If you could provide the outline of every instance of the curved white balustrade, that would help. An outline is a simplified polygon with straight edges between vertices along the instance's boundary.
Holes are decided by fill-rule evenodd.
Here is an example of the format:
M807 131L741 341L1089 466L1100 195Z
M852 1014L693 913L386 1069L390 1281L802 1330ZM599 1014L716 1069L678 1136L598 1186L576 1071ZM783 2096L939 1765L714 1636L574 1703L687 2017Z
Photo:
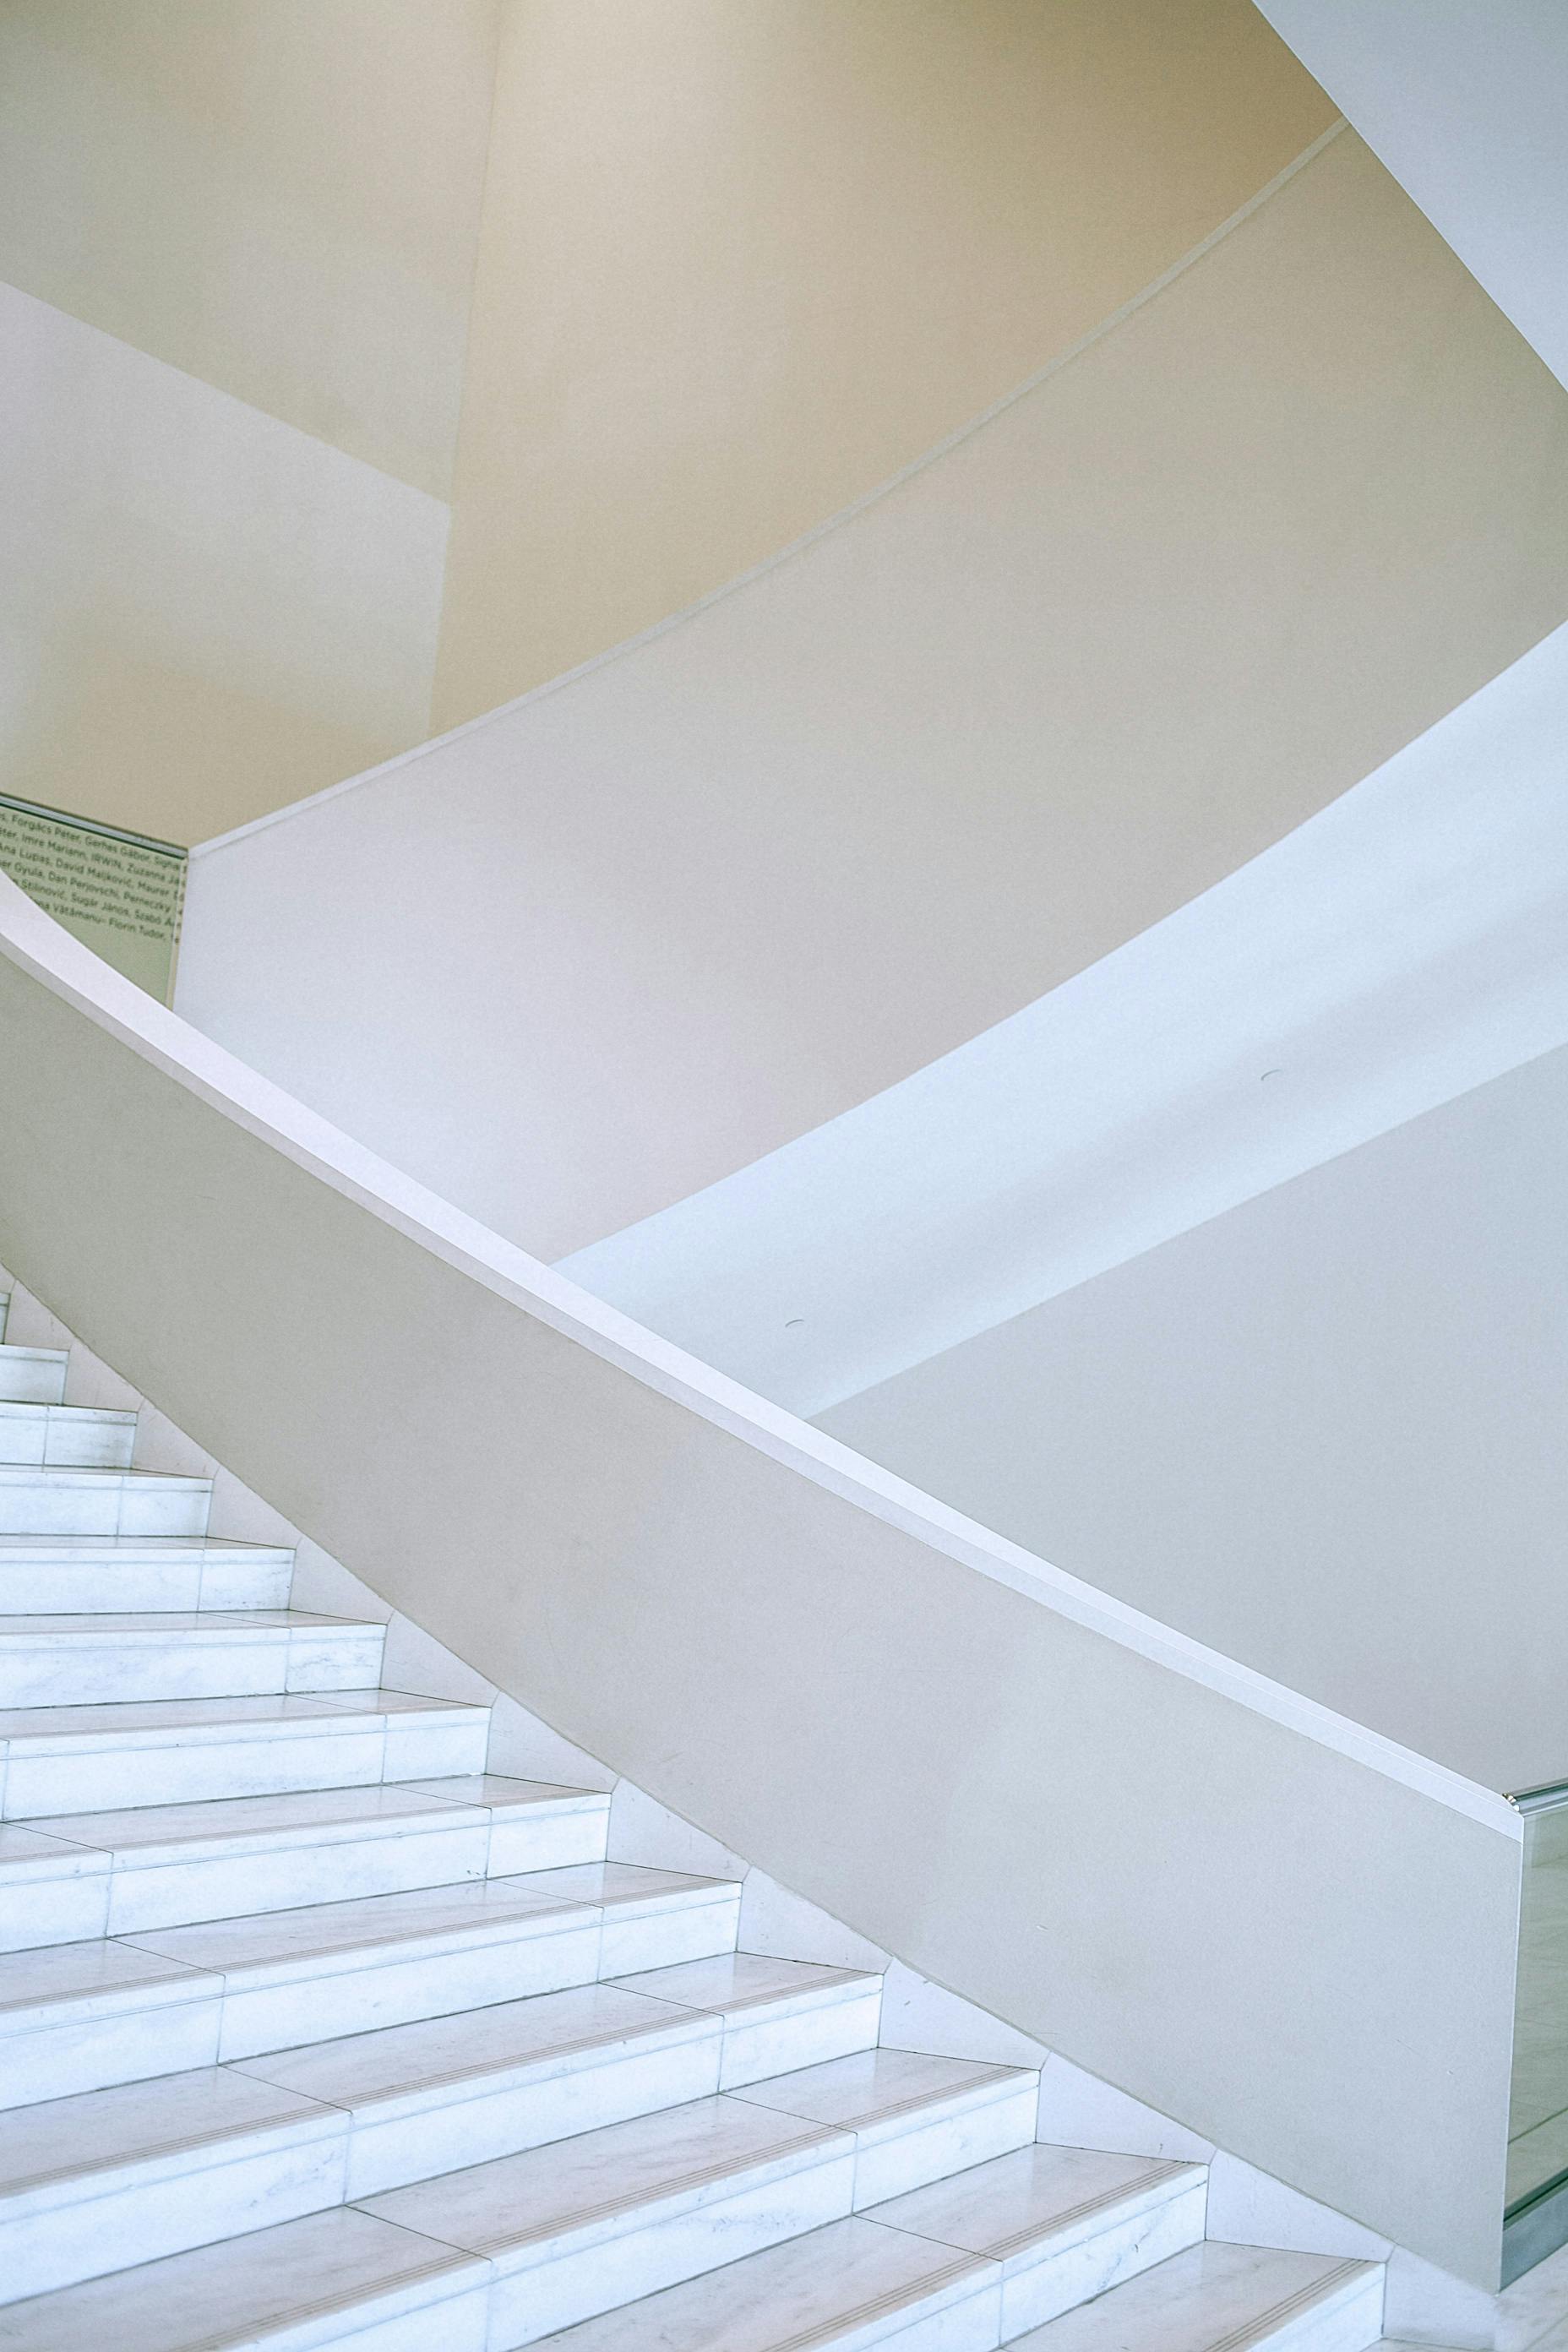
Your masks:
M1328 808L1213 888L1022 1012L897 1086L720 1182L564 1260L560 1270L705 1359L801 1413L817 1413L1568 1041L1568 627L1563 627Z
M1002 1541L630 1323L382 1163L142 996L0 882L0 1255L105 1359L351 1569L580 1745L913 1965L1244 2158L1479 2285L1496 2283L1521 1851L1518 1819L1502 1800L1226 1661Z

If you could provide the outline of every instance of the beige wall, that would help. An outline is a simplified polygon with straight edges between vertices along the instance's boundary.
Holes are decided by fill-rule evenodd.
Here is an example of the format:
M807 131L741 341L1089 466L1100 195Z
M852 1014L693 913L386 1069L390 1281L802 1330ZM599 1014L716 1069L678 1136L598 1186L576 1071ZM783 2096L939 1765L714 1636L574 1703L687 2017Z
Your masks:
M497 0L8 0L0 13L0 278L423 491L449 496L492 85Z
M354 772L427 733L466 329L488 134L496 12L493 0L12 0L0 13L0 458L8 555L0 582L0 782L6 790L187 843Z
M1330 103L1246 0L506 0L435 709L437 728L471 717L619 641L764 558L920 455L1099 322L1253 194L1333 120Z

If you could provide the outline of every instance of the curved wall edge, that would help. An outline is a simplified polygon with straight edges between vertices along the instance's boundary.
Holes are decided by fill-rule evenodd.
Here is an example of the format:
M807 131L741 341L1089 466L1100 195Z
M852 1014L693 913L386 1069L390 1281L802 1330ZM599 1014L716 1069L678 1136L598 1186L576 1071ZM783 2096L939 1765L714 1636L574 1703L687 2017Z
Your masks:
M561 1263L571 1278L796 1412L817 1414L1568 1041L1561 945L1568 929L1568 633L1564 626L1342 798L1226 879L1025 1011L879 1097L717 1184Z
M0 1257L174 1421L357 1574L584 1748L921 1970L1269 2172L1482 2285L1496 2277L1521 1845L1518 1818L1502 1800L1220 1661L978 1528L638 1329L383 1165L116 978L9 886L0 886L0 1082L14 1110L0 1133ZM1308 1978L1289 1963L1309 1934L1324 1959Z

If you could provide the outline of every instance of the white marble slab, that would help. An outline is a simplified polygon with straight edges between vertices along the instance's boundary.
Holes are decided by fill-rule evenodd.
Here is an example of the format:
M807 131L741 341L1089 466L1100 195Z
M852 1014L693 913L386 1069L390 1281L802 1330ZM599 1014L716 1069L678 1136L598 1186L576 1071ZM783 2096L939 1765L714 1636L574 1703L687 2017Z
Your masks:
M375 1784L49 1818L50 1836L103 1849L100 1862L111 1870L107 1887L107 1930L118 1935L420 1887L432 1887L483 1877L489 1839L489 1815L392 1784Z
M171 1475L124 1469L56 1468L0 1465L0 1533L19 1534L150 1537L201 1536L205 1532L211 1496L211 1478Z
M1000 2337L1000 2279L995 2264L858 2220L845 2220L548 2338L554 2352L859 2352L896 2338L900 2352L991 2352Z
M604 1860L611 1801L607 1793L480 1772L448 1781L426 1781L409 1784L451 1801L489 1808L490 1829L486 1867L489 1876L510 1876Z
M880 1975L750 1954L726 1953L717 1957L616 1979L628 1989L719 2015L723 2023L720 2088L726 2090L877 2046L882 1985Z
M475 1879L447 1887L413 1890L140 1935L135 1947L218 1976L223 1991L219 2056L225 2060L350 2035L593 1981L598 1963L599 1916L595 1909L539 1895L509 1881Z
M353 2208L339 2208L0 2309L0 2352L249 2352L264 2342L268 2352L310 2352L351 2340L355 2352L485 2352L489 2288L489 2263L421 2239Z
M349 2112L353 2119L348 2194L356 2198L714 2092L721 2035L714 2020L594 1984L237 2063L244 2072Z
M1112 2291L1017 2339L1016 2352L1207 2352L1238 2341L1257 2352L1362 2352L1380 2336L1384 2278L1381 2265L1331 2256L1280 2252L1210 2242L1176 2255Z
M0 1344L0 1399L26 1402L57 1404L63 1401L68 1359L66 1351Z
M0 2114L0 2274L16 2300L334 2204L342 2195L347 2118L333 2109L219 2067L62 2099Z
M211 2063L218 2055L222 1980L195 1969L110 1941L97 1940L13 1953L0 1958L0 2107L12 2107Z
M161 1804L408 1778L397 1765L412 1743L425 1764L435 1754L434 1771L471 1769L481 1759L487 1727L487 1710L381 1691L337 1695L298 1695L124 1703L0 1713L5 1774L0 1795L0 1818L37 1819L128 1804Z
M292 1570L292 1553L282 1548L247 1545L209 1538L76 1538L0 1534L0 1612L7 1613L79 1613L271 1608L286 1605Z
M373 2201L370 2210L416 2231L490 2256L495 2267L492 2342L512 2347L848 2213L853 2175L853 2138L717 2097L563 2139L552 2146L432 2180Z
M876 2205L944 2176L1033 2143L1039 2078L1028 2070L879 2049L749 2086L734 2095L857 2132L856 2210Z
M0 1823L0 1951L11 1951L102 1936L108 1930L110 1857L22 1825Z
M1002 2265L1004 2340L1049 2320L1203 2240L1206 2176L1201 2166L1034 2145L871 2209L868 2219L995 2260Z
M738 1929L741 1889L738 1883L611 1862L598 1862L532 1874L531 1881L542 1889L601 1905L605 1918L601 1974L611 1979L734 1949Z
M377 1685L384 1628L284 1612L237 1612L209 1613L52 1615L0 1616L0 1707L14 1708L183 1697L240 1696L294 1690L342 1690Z
M62 1403L0 1399L0 1465L130 1468L135 1440L137 1417L134 1412L67 1406Z

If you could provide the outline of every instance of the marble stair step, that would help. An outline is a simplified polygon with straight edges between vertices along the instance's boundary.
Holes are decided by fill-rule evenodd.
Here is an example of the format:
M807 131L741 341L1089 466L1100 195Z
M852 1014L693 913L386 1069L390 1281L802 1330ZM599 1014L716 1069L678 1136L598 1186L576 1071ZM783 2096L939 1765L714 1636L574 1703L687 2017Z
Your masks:
M896 2341L900 2352L991 2352L1000 2342L1000 2277L997 2264L859 2218L844 2219L540 2340L554 2352L869 2352L869 2347Z
M868 2209L865 2218L999 2263L1003 2342L1038 2326L1204 2239L1207 2173L1204 2166L1035 2144Z
M490 2263L411 2234L355 2208L340 2207L0 2308L0 2352L319 2352L323 2346L352 2341L354 2352L486 2352Z
M41 1824L50 1817L90 1811L435 1777L481 1770L488 1737L489 1709L385 1690L362 1692L111 1703L0 1712L0 1819Z
M476 1773L416 1782L392 1782L47 1817L44 1829L26 1822L0 1826L0 1941L12 1949L231 1918L239 1915L438 1886L603 1858L610 1800L602 1793Z
M206 1530L212 1487L211 1478L119 1468L57 1467L0 1463L0 1535L16 1534L152 1537L202 1536Z
M0 1958L0 2108L364 2032L595 1979L602 1914L594 1906L539 1895L514 1880L479 1878L450 1886L360 1898L147 1934L28 1950Z
M489 2341L495 2352L510 2352L563 2328L846 2216L851 2208L856 2142L854 2134L776 2115L727 2096L713 2096L577 2135L564 2141L425 2181L370 2200L365 2210L399 2226L489 2260L493 2267Z
M715 2094L724 2020L595 1982L459 2013L0 2112L0 2302L18 2300L246 2231Z
M292 1550L205 1537L148 1538L0 1534L0 1614L111 1614L274 1609L287 1606L293 1565Z
M138 1421L135 1412L32 1402L0 1398L0 1465L32 1466L91 1466L127 1469L131 1466Z
M230 2068L207 2067L0 2112L0 2305L342 2202L350 2118L342 2111Z
M848 2216L853 2210L862 2135L841 2126L817 2124L731 2095L721 2095L574 2137L551 2147L445 2175L370 2200L367 2209L403 2226L489 2258L495 2266L489 2343L504 2352ZM930 2144L928 2108L940 2117L950 2102L940 2084L921 2102L903 2106L899 2127L913 2142ZM886 2141L876 2137L871 2161L882 2160Z
M341 2039L597 1980L602 1914L596 1906L541 1894L528 1877L488 1878L148 1933L128 1939L139 1949L216 1975L224 1986L223 2029L217 2057L225 2061Z
M0 1400L26 1403L58 1404L63 1402L68 1359L68 1351L0 1343Z
M145 1612L0 1616L0 1708L376 1687L386 1632L384 1625L285 1610L151 1613Z
M858 2137L855 2207L858 2211L945 2176L1034 2144L1039 2075L1032 2070L880 2048L821 2063L740 2089L732 2095L809 2120L856 2131ZM919 2117L919 2130L907 2127L910 2116Z
M879 2030L882 1985L880 1974L737 1952L614 1979L623 1988L677 2004L719 2013L726 2020L719 2088L727 2091L809 2064L876 2048Z
M1015 2341L1017 2352L1363 2352L1381 2336L1384 2284L1383 2264L1331 2256L1283 2252L1208 2242L1176 2255Z

